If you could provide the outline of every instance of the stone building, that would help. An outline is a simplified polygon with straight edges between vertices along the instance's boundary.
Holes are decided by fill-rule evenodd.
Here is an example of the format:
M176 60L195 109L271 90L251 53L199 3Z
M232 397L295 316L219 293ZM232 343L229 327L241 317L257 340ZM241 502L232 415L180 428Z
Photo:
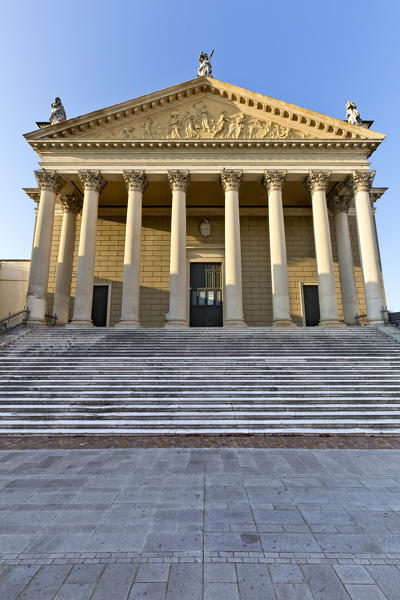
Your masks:
M38 204L27 301L31 324L45 324L45 313L57 315L57 325L82 326L92 325L161 327L208 326L287 326L355 324L357 315L366 315L367 324L380 324L385 301L372 203L385 191L371 187L373 176L368 160L385 136L368 128L371 123L354 124L279 101L203 75L187 82L75 118L40 124L38 129L24 136L41 158L37 187L25 190Z

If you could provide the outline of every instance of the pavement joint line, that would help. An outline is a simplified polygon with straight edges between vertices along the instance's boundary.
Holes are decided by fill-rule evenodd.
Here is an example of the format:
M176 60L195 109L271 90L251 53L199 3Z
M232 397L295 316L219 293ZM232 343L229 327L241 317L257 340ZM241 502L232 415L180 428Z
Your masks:
M31 564L50 564L119 563L146 563L150 564L164 562L170 563L183 562L219 563L266 562L273 564L301 564L305 563L326 564L387 564L400 565L400 556L396 554L383 554L329 553L282 552L278 553L268 552L222 552L216 553L170 552L167 557L165 552L152 553L151 557L139 552L81 553L56 553L46 555L42 553L26 555L22 553L11 557L0 553L0 564L14 565Z

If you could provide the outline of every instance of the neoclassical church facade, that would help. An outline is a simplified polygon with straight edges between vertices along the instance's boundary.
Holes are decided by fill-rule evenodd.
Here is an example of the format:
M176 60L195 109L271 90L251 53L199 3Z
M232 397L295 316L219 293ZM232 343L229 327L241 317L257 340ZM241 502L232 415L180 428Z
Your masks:
M76 118L40 124L38 129L24 136L42 160L36 175L38 188L24 188L37 205L27 304L31 325L46 324L46 315L54 315L58 326L179 327L219 326L230 327L260 326L353 325L364 315L366 324L381 324L385 301L374 215L374 203L385 190L373 187L369 159L385 136L368 128L370 123L353 124L239 88L205 75L186 82Z

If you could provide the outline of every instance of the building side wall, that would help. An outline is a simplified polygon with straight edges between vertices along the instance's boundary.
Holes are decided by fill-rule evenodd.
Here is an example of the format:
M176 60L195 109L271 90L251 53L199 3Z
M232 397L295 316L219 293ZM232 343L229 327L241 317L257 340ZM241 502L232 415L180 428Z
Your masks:
M26 305L26 297L28 286L30 260L0 260L0 319L7 317L10 313L13 314L24 309Z
M146 327L159 327L164 325L169 301L170 216L145 216L143 220L142 235L140 309L141 324ZM241 234L244 321L250 326L269 326L272 321L271 279L268 222L267 218L243 216L241 220ZM317 284L317 277L312 220L312 216L285 216L285 225L291 317L296 325L303 326L302 284ZM125 233L125 223L122 217L109 217L98 220L96 246L95 283L111 285L110 326L115 325L120 319L122 292ZM199 233L200 217L187 217L187 247L218 247L223 253L224 235L224 216L210 217L211 235L204 240ZM54 222L53 237L49 278L47 312L52 311L55 288L58 252L63 214L56 213ZM349 222L355 268L355 275L360 314L366 313L359 256L355 216L349 216ZM339 319L343 318L334 224L331 218L331 236L339 311ZM77 222L70 309L70 318L72 316L79 242L80 220L78 215Z

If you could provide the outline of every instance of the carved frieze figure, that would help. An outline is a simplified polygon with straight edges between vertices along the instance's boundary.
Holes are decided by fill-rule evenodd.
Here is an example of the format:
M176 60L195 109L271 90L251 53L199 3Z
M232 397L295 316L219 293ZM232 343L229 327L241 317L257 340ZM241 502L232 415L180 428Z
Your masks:
M167 123L168 132L167 137L171 139L177 139L181 137L180 135L179 128L179 120L178 115L180 114L176 112L172 112Z
M56 97L54 103L51 104L52 109L51 114L49 119L50 121L51 126L52 125L63 122L66 120L66 115L65 110L59 97Z
M199 228L200 234L203 238L206 238L210 236L211 232L211 226L210 221L206 218L200 222Z
M197 127L196 120L195 116L187 111L182 118L182 123L185 133L186 138L195 138L199 137L199 128Z
M122 139L128 139L134 136L135 128L136 127L129 127L121 129L118 137Z
M142 128L142 132L144 137L147 138L152 138L152 133L153 119L150 117L148 117L145 121L145 122Z
M359 111L358 111L354 101L348 101L346 105L346 116L347 120L350 124L359 125L362 123Z
M206 105L203 105L198 112L198 118L200 126L200 129L210 132L212 131L214 125L214 121L212 116L209 111Z
M214 50L213 49L209 56L208 54L201 51L198 60L199 60L198 77L205 76L211 77L212 75L212 67L210 61L211 58L214 52Z
M230 124L230 120L227 116L227 115L226 111L222 111L222 112L217 122L213 137L227 137L228 135L229 128Z

